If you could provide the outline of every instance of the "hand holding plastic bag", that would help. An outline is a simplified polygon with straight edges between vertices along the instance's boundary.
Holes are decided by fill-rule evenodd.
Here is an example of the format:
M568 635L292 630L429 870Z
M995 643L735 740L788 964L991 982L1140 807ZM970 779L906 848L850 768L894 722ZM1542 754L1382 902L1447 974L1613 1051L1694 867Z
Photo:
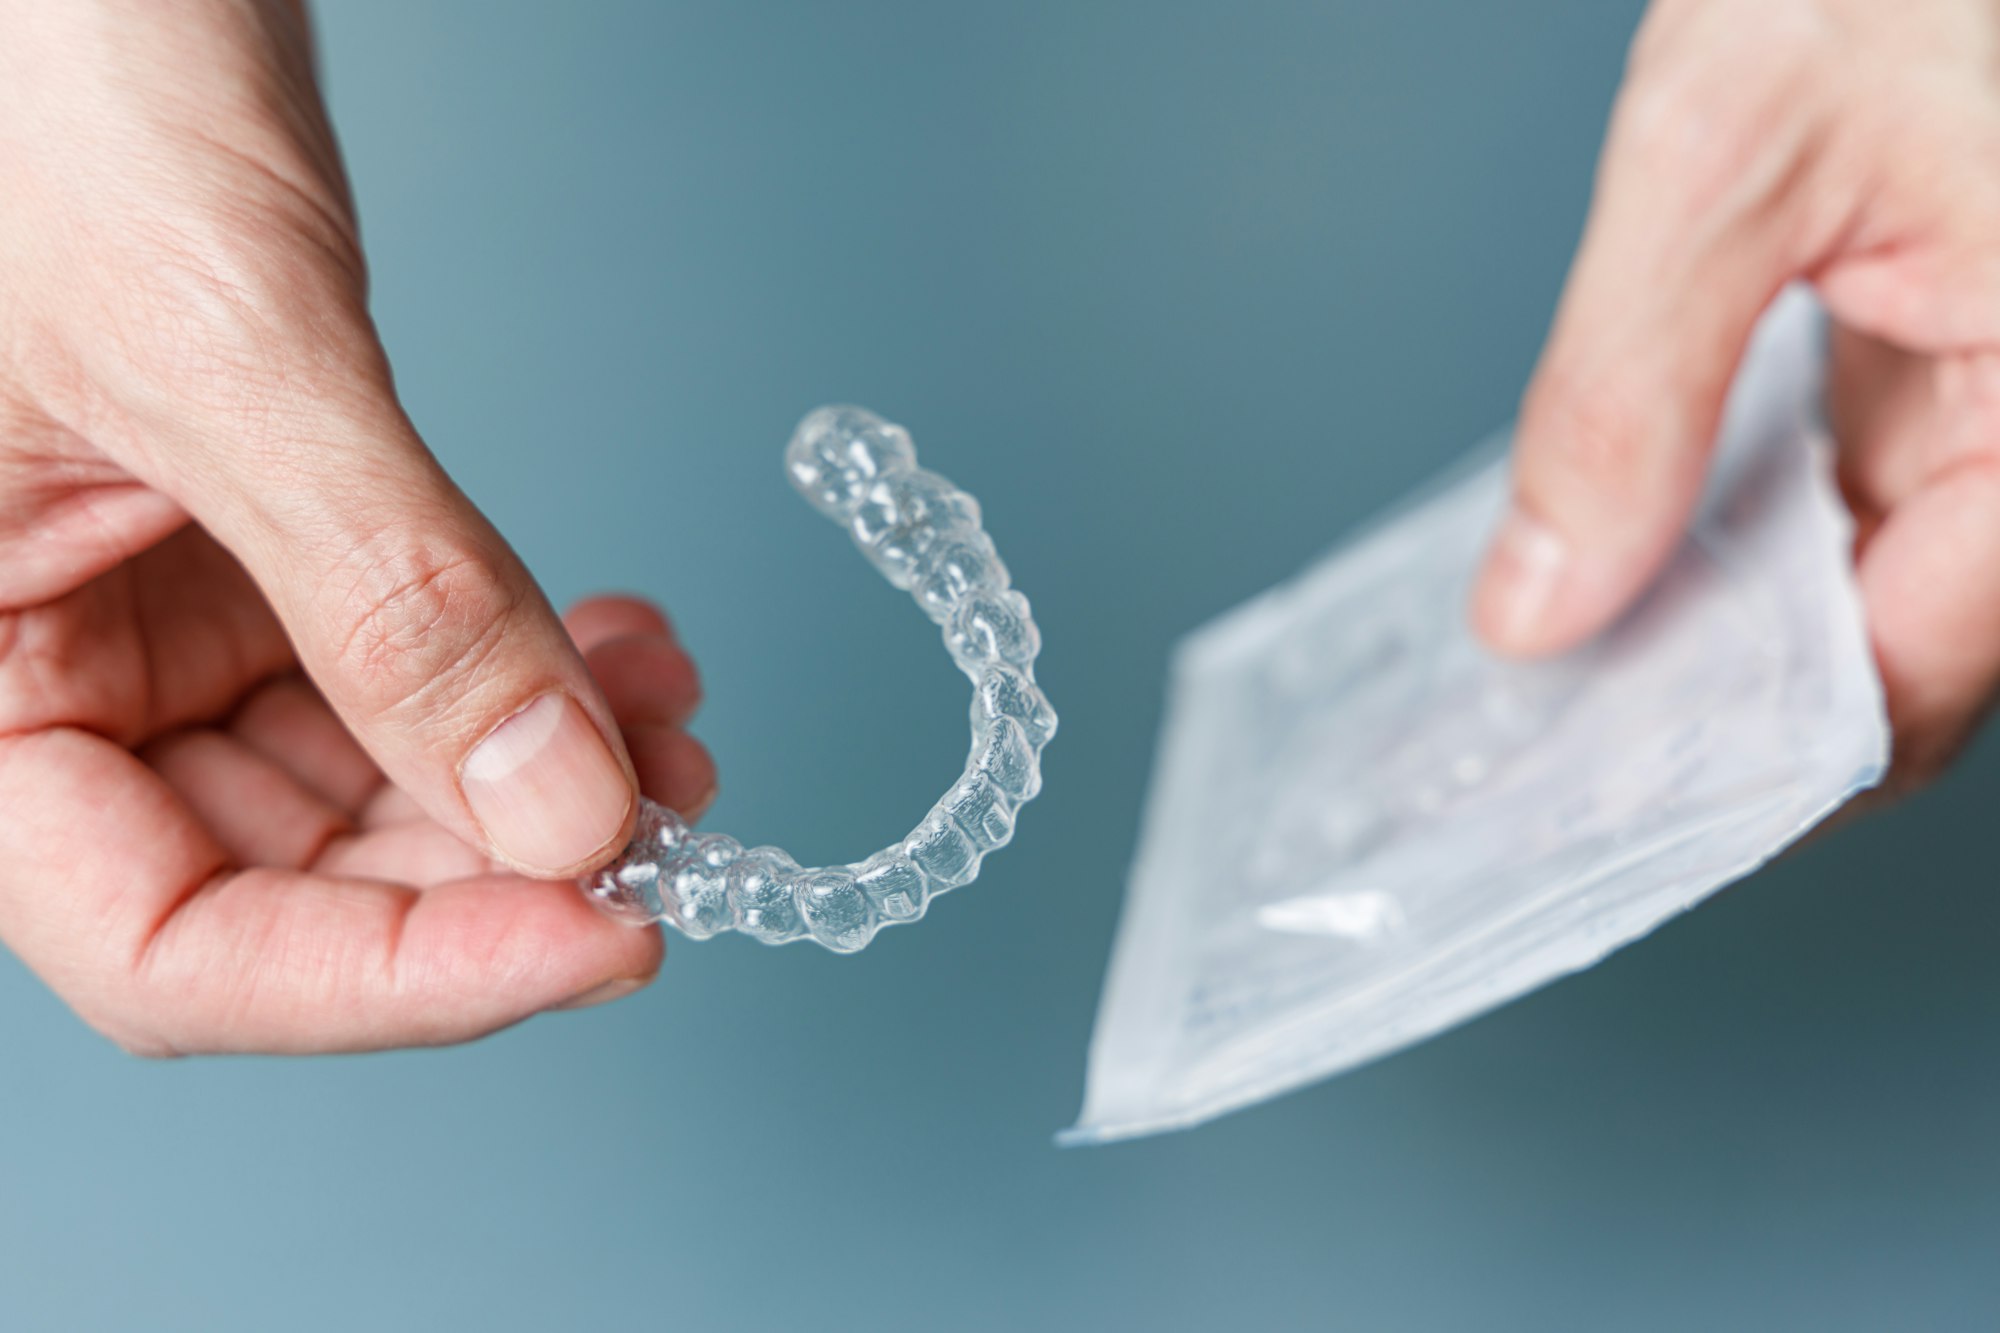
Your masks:
M1766 318L1731 403L1713 481L1688 539L1639 606L1590 647L1559 661L1517 664L1492 657L1472 638L1463 607L1481 552L1507 498L1504 462L1483 465L1319 564L1192 635L1179 649L1151 800L1092 1050L1087 1105L1070 1141L1097 1141L1189 1125L1381 1056L1598 960L1759 865L1885 771L1889 738L1849 561L1851 526L1831 479L1830 450L1817 420L1820 323L1809 296L1792 293Z

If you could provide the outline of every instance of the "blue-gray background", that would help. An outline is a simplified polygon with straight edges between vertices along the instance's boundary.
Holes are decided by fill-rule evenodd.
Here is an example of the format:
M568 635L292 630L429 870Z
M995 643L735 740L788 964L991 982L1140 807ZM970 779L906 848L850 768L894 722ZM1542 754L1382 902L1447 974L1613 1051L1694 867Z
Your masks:
M1637 5L1631 0L1340 0L1319 4L521 3L330 0L321 14L330 92L360 194L383 327L418 424L560 599L619 583L665 598L704 665L711 699L699 728L723 765L718 827L841 859L902 829L959 762L964 692L925 624L783 486L777 452L794 418L822 399L861 400L911 424L928 460L975 491L1046 628L1045 679L1066 717L1042 799L979 885L855 959L737 944L679 945L656 987L610 1009L545 1018L468 1049L314 1061L132 1062L87 1032L13 962L0 963L0 1326L10 1328L1363 1329L1979 1328L2000 1320L2000 1017L1993 835L2000 752L1993 744L1921 801L1819 843L1602 967L1388 1063L1189 1134L1094 1152L1049 1146L1077 1106L1085 1045L1150 757L1165 650L1180 631L1282 576L1509 414L1556 295Z

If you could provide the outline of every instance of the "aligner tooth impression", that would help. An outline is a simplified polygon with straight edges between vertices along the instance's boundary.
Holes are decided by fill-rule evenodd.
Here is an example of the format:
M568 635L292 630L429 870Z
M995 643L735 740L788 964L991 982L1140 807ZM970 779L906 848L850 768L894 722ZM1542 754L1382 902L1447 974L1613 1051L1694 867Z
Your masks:
M973 685L970 750L963 774L906 838L854 864L804 868L777 847L745 848L727 835L693 831L676 813L643 798L634 838L615 862L580 882L585 894L612 916L636 925L660 919L695 940L734 929L770 945L809 938L838 953L859 950L884 926L917 920L937 894L972 882L984 856L1010 841L1019 809L1040 790L1040 752L1056 732L1056 715L1032 674L1041 641L1026 598L1015 589L982 524L978 502L942 477L919 467L909 432L855 406L817 408L799 424L785 452L786 471L795 489L826 517L840 524L871 563L940 626L946 648Z

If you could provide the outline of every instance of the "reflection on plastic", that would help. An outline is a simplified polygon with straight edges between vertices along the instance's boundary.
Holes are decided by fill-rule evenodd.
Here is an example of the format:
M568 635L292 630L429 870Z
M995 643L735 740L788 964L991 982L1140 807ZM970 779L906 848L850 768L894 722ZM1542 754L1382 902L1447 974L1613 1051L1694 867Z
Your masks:
M1256 908L1257 923L1269 930L1292 933L1334 935L1368 942L1395 932L1402 925L1402 910L1392 895L1376 890L1360 890L1294 898Z
M1793 291L1767 316L1733 396L1712 485L1689 539L1641 605L1590 648L1559 661L1518 665L1489 657L1470 636L1463 613L1472 573L1506 498L1504 462L1479 467L1306 572L1194 633L1177 653L1157 772L1092 1048L1085 1111L1065 1142L1094 1142L1190 1125L1392 1052L1603 957L1759 865L1885 771L1889 739L1849 560L1850 531L1817 418L1820 320L1809 296Z

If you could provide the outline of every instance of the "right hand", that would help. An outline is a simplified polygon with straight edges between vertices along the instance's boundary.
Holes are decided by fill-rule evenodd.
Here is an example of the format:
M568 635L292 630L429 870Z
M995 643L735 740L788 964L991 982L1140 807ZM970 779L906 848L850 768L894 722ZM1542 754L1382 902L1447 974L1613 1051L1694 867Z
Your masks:
M1500 531L1473 599L1475 627L1500 652L1530 656L1562 651L1599 630L1633 601L1678 544L1699 492L1725 396L1758 315L1789 280L1810 280L1834 317L1832 407L1843 485L1858 520L1857 573L1895 736L1894 781L1903 785L1937 773L1970 735L2000 689L2000 73L2000 4L1979 0L1655 0L1638 37L1608 135L1587 230L1520 419L1513 514Z

